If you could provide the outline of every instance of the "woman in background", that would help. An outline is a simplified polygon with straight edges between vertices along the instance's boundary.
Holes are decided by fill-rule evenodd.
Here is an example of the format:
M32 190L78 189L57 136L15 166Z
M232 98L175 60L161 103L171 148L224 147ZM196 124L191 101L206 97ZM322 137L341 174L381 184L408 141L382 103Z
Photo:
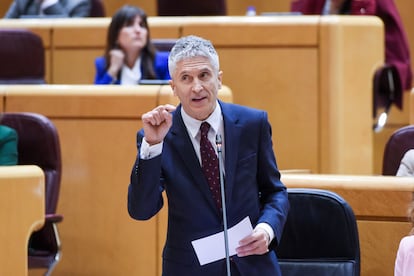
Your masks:
M107 42L105 52L103 57L98 57L95 61L96 72L94 84L138 84L141 79L153 79L170 80L168 69L168 52L157 52L151 41L147 20L147 15L142 9L134 6L126 5L118 10L113 16L107 34Z
M403 237L400 242L395 263L394 276L410 276L414 275L414 228L412 228L408 236ZM400 165L396 175L399 176L406 176L410 177L414 176L414 149L409 149L404 155L400 163ZM414 199L410 205L408 209L408 216L414 227Z
M412 228L408 236L403 237L400 242L397 254L395 263L394 276L410 276L414 275L414 228ZM409 218L414 227L414 200L410 206L408 210Z
M404 155L401 161L396 175L399 176L414 176L414 149L409 149Z

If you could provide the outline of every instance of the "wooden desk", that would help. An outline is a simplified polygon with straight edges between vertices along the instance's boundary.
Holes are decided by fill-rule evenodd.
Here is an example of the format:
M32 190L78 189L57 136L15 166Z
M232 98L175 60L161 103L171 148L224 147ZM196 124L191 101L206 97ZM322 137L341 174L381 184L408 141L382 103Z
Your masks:
M144 113L163 103L176 103L176 99L165 93L170 93L169 86L150 85L145 86L91 85L13 85L0 87L0 91L5 95L5 111L14 112L26 111L40 113L50 118L56 126L59 132L62 155L62 181L57 212L63 214L66 220L59 227L62 244L62 259L56 267L55 271L57 275L144 275L153 276L160 275L161 255L158 236L160 225L159 216L165 216L166 208L160 214L148 221L136 221L128 216L126 203L130 173L137 153L136 142L136 131L142 127L140 116ZM218 95L226 100L231 99L231 90L225 85Z
M266 110L273 128L274 147L280 169L305 169L317 173L372 174L374 170L374 147L372 127L372 77L376 68L383 64L383 23L378 17L350 16L264 16L260 17L230 16L210 17L150 17L149 22L153 37L175 38L184 35L195 34L211 40L219 53L224 82L232 88L234 102ZM66 84L91 84L95 73L94 59L103 53L106 29L110 18L67 19L56 19L34 24L35 28L51 28L51 83ZM0 26L7 26L10 20L2 20ZM29 24L23 19L20 24ZM19 26L14 20L14 26Z
M219 17L210 22L199 19L183 24L182 35L195 34L211 39L220 54L222 68L224 72L223 79L232 87L234 102L267 110L273 127L274 146L280 169L309 169L313 172L334 173L364 173L369 174L373 173L372 118L372 78L374 70L383 63L383 45L378 41L383 41L382 23L378 18L368 17L328 16L307 16L297 17L235 17L231 19Z
M29 238L32 232L41 228L44 224L45 210L45 200L44 177L43 171L38 166L2 166L0 169L0 216L2 223L0 230L0 275L28 275L28 270L27 251Z
M368 276L384 276L393 275L395 258L399 243L402 237L406 236L412 227L408 221L407 214L408 206L411 201L414 190L414 178L408 177L380 176L348 175L329 175L307 174L283 174L282 179L283 183L289 188L313 188L329 190L337 193L345 199L351 206L356 216L358 227L361 252L361 275Z
M50 84L93 84L95 72L94 61L96 57L103 55L105 47L107 31L111 18L107 17L105 18L65 18L43 19L6 19L0 20L0 28L20 28L29 29L41 37L45 46L46 60L46 81ZM149 17L148 22L151 28L151 38L175 38L179 37L179 21L169 22L163 21L159 22Z

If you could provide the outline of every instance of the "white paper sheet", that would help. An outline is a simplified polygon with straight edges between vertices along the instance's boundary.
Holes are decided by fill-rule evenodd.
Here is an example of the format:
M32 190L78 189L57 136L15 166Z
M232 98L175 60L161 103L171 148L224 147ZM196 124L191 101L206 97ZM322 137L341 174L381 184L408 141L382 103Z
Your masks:
M226 258L224 235L224 231L199 239L192 241L192 244L201 266L218 260ZM229 256L232 256L236 254L236 249L239 245L239 241L245 237L251 234L253 230L251 222L248 216L241 221L233 227L228 229L228 234Z

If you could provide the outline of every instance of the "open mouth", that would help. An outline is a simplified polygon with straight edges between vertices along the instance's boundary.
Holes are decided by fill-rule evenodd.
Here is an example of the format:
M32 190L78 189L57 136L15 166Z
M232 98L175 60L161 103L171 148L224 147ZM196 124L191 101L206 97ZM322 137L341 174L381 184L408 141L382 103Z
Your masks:
M206 99L206 97L202 97L200 98L195 98L191 100L194 102L200 102Z

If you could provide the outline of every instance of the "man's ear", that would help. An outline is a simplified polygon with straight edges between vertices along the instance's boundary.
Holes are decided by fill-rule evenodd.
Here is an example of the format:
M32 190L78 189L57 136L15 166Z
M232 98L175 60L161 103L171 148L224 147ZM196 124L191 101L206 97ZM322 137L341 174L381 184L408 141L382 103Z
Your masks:
M169 80L169 84L173 92L173 95L176 96L175 89L175 85L173 81L174 80Z
M222 87L222 79L223 71L219 71L218 74L218 80L219 82L218 89L221 89Z

